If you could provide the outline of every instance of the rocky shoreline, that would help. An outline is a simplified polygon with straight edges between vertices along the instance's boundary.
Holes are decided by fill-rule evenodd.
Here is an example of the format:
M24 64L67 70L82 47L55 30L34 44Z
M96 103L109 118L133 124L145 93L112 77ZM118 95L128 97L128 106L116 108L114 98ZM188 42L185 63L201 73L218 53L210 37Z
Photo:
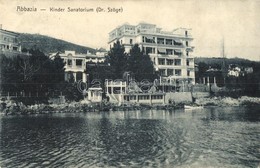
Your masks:
M38 114L61 113L70 113L87 112L110 111L116 111L145 110L149 109L162 110L171 110L183 108L186 103L173 104L167 105L156 105L134 104L127 104L119 105L108 103L98 103L92 104L81 102L74 102L59 104L40 104L30 105L26 106L20 102L15 102L11 100L6 100L4 101L0 100L0 114L11 115L19 115ZM222 106L220 107L229 106L249 106L260 105L260 98L243 96L239 98L223 97L199 98L195 100L193 104L197 105L206 106Z
M0 114L11 115L17 115L38 114L60 113L72 113L89 112L110 111L121 111L142 110L152 109L165 110L171 110L176 109L183 108L183 104L173 105L156 105L150 106L152 105L138 104L127 104L119 105L108 103L96 103L88 104L80 102L74 102L59 104L38 104L25 106L24 104L15 102L11 100L11 101L0 102L1 105L0 110Z
M224 97L220 97L202 98L196 99L195 102L196 104L204 106L222 106L220 107L229 106L249 106L260 105L260 98L256 97L253 97L243 96L238 98Z

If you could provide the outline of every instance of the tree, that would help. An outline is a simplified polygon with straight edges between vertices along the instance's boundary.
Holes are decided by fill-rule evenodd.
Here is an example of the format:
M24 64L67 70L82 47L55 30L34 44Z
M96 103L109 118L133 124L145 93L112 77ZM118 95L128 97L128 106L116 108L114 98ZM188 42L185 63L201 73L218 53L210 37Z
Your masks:
M127 54L125 53L125 49L123 45L122 46L118 40L115 44L114 42L113 49L112 47L109 53L107 58L109 63L111 67L111 72L113 80L114 79L121 79L123 75L123 74L126 70L127 66Z
M155 72L153 64L149 56L144 54L139 47L138 44L135 44L130 51L130 53L128 59L128 64L127 70L133 73L134 77L137 81L140 81L144 79L148 79L148 80L152 81L158 77Z
M17 74L17 59L14 59L10 57L5 57L7 56L3 55L1 57L1 68L0 66L2 73L1 71L1 76L2 78L1 83L2 91L5 93L9 92L13 90L16 90L18 81L20 81L21 80L19 74Z
M19 64L22 77L22 79L24 82L32 80L33 75L36 75L34 74L40 70L40 68L39 63L35 64L37 63L31 61L31 57L27 57L23 58L17 57L18 63Z
M64 64L61 58L57 56L52 60L39 50L37 49L32 49L28 51L32 54L29 56L21 56L7 57L3 56L1 60L2 76L3 80L2 83L2 89L4 92L19 93L23 92L28 94L29 93L40 96L44 97L44 99L48 99L48 94L46 98L46 92L52 92L61 91L60 83L64 82Z
M51 71L54 72L50 74L52 74L52 80L51 78L53 85L54 83L54 87L53 88L61 91L63 91L59 89L59 85L63 83L64 82L65 68L64 69L65 64L62 59L61 59L59 55L56 55L53 60L52 62L52 66L51 69L52 67Z
M107 79L114 79L114 74L110 73L113 71L113 67L109 66L107 65L109 64L103 63L87 63L87 72L89 76L88 75L88 80L90 81L94 81L92 80L96 79L100 80L101 83L105 83L103 82ZM93 84L89 83L88 83L90 87ZM120 78L120 77L121 76L117 77Z
M66 99L70 101L78 101L82 99L83 99L83 93L78 90L77 84L76 82L70 83L72 82L64 82L62 86L61 84L61 88L63 91L63 95L65 95Z

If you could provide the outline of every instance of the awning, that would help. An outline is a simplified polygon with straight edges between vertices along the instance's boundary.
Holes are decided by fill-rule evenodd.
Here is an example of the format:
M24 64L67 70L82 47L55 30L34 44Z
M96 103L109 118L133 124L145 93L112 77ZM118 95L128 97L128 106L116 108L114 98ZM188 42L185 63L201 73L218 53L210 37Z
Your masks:
M164 48L158 48L158 51L161 53L166 53L166 49Z
M177 55L182 54L181 50L174 50L174 54Z
M174 41L178 43L182 43L183 42L179 39L174 39Z
M187 48L186 51L193 51L193 49L191 48Z
M147 39L153 40L153 37L149 36L145 36L146 40Z
M181 53L182 51L180 49L176 49L173 51Z

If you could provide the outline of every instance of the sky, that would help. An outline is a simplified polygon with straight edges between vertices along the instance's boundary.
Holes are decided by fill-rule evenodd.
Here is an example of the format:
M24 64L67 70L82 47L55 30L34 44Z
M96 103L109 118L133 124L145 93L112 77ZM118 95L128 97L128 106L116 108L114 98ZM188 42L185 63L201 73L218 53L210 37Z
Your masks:
M49 36L82 45L94 48L108 48L108 33L118 26L127 23L135 25L141 22L151 23L156 25L164 30L169 31L181 27L192 29L192 36L194 39L192 44L195 48L193 55L197 57L217 57L222 56L222 43L224 38L225 54L227 58L238 57L253 60L260 61L260 0L220 0L216 1L212 0L160 0L162 1L148 0L90 0L86 1L80 0L12 0L0 0L0 23L4 29L24 33L36 33ZM93 8L94 12L67 12L67 7L76 8ZM21 12L17 11L17 6L37 8L37 12ZM114 8L122 8L124 11L117 13L108 13L107 7ZM51 7L60 8L65 8L65 12L50 12ZM106 10L106 12L96 12L98 7ZM46 9L44 12L39 9Z

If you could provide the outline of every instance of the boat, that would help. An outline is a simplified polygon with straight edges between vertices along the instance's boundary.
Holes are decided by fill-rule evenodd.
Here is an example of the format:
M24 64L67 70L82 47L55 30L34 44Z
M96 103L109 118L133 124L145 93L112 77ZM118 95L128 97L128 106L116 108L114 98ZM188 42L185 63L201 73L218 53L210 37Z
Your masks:
M184 109L187 110L199 109L203 109L205 107L201 106L197 106L189 105L184 105Z

